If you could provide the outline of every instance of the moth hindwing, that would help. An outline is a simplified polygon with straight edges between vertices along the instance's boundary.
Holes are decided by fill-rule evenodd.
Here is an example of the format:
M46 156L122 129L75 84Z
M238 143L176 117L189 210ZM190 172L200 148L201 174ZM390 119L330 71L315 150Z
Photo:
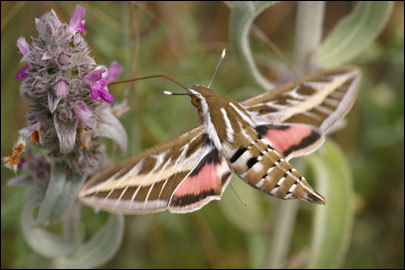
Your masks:
M177 213L190 212L199 209L213 199L219 199L229 182L232 171L251 186L281 199L299 199L319 204L325 204L326 200L311 187L304 178L288 161L292 157L304 155L316 150L322 143L328 130L348 113L356 97L361 76L360 70L353 67L344 67L337 69L326 71L291 82L240 103L220 95L209 88L201 86L191 86L187 89L192 105L196 107L200 121L199 126L173 139L149 149L115 166L98 173L86 182L79 194L80 201L93 207L116 213L133 214L147 213L167 210Z

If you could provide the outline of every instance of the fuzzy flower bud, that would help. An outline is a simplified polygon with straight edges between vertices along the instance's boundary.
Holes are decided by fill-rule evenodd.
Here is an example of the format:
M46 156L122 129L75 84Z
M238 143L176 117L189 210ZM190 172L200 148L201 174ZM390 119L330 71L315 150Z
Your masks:
M62 79L60 79L53 87L53 88L55 92L56 96L60 97L64 97L68 94L69 88L68 84Z
M30 51L29 46L24 37L19 37L21 38L18 38L17 42L17 46L21 53L25 56Z
M90 120L91 116L92 118L92 113L85 104L80 104L82 105L74 105L73 109L74 113L74 117L81 120L85 122Z
M105 80L108 85L110 83L117 79L121 72L122 72L122 68L121 67L118 63L114 61L108 68L107 76L106 76Z

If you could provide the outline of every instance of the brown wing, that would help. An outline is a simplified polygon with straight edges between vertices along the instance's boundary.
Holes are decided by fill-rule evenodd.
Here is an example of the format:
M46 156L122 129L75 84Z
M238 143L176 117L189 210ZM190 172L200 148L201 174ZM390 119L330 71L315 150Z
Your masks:
M223 176L231 172L226 164L218 163L206 158L216 150L205 134L203 126L198 126L192 130L166 142L149 149L117 165L100 172L87 181L79 193L79 200L92 207L116 213L131 214L138 214L162 211L168 209L174 212L188 212L198 209L211 200L220 196L228 183L229 177L224 177L224 181L221 181ZM176 193L177 187L184 186L183 181L189 182L194 179L188 180L192 175L197 175L201 167L212 165L221 167L221 171L215 179L210 179L204 194L192 197L184 197L180 195L187 195L184 188ZM177 194L177 199L170 204L173 194ZM195 194L194 190L189 194Z

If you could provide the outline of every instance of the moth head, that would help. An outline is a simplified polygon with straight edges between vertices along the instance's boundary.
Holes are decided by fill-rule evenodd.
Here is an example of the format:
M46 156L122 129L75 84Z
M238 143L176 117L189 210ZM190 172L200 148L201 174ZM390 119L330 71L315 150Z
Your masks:
M187 90L188 94L190 98L191 104L197 109L199 121L202 122L204 118L203 115L207 113L208 113L208 108L205 97L203 95L200 91L196 90L199 88L195 86L190 86Z
M201 105L201 98L196 95L190 95L191 102L194 107L199 108Z
M191 99L192 104L196 107L200 106L202 101L205 100L203 101L209 102L214 100L218 100L219 95L213 90L209 88L202 86L196 85L192 85L194 86L190 86L187 90L189 95Z
M198 113L200 121L202 122L208 119L208 115L218 113L222 107L225 107L228 102L226 98L220 95L213 90L209 88L202 86L196 85L188 87L187 91L191 101L192 105L197 108Z

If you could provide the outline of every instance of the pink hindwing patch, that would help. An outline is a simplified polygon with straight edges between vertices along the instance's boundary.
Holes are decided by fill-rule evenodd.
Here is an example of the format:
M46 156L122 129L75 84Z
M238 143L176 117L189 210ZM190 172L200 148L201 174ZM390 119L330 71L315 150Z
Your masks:
M185 180L182 183L177 189L174 195L178 197L188 195L198 195L203 192L207 192L215 190L219 187L220 183L220 177L217 173L216 168L219 165L209 164L207 163L197 174L189 177Z
M200 208L213 199L219 199L223 191L228 184L231 173L226 161L219 153L216 149L205 156L201 161L185 180L183 180L174 193L169 208L171 212L182 212L190 210L194 211L196 207Z
M322 142L322 138L319 132L314 128L306 125L300 124L285 124L281 125L268 125L258 126L256 129L262 136L269 140L271 146L275 149L287 159L293 155L295 156L305 149L305 153L314 149Z

